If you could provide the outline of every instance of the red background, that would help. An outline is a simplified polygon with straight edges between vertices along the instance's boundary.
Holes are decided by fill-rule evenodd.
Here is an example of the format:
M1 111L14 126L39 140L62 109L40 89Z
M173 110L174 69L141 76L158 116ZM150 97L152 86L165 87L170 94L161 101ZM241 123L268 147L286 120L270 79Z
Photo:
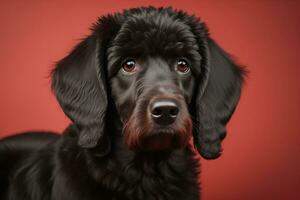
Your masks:
M299 64L300 40L300 1L193 1L189 0L179 1L107 1L19 1L13 0L0 2L0 86L0 137L5 136L16 132L28 130L49 130L62 131L68 123L51 92L48 75L50 70L56 61L66 55L78 40L89 33L88 29L98 16L131 7L144 5L167 6L183 9L200 17L207 22L213 37L228 51L234 55L239 63L247 66L250 73L239 105L228 127L230 132L224 143L224 155L217 160L209 161L202 160L202 172L201 179L203 191L203 200L219 200L286 199L291 200L300 198L300 163L299 159L300 145L300 122L299 118L300 104L300 68Z

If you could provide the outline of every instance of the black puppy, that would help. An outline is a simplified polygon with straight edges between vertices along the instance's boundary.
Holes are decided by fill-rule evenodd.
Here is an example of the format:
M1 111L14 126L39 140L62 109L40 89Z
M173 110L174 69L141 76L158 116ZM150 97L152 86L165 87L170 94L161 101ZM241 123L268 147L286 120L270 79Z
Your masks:
M17 200L139 200L143 199L170 200L182 199L199 200L198 176L198 163L189 141L192 136L195 147L204 158L211 159L217 158L221 152L221 140L225 137L226 131L225 126L234 111L240 96L244 71L232 61L230 57L210 38L205 24L195 17L171 8L158 8L149 7L125 10L124 12L102 17L93 25L92 34L75 47L71 53L59 62L53 72L52 88L64 112L73 122L61 136L27 134L2 140L0 144L1 191L2 199Z

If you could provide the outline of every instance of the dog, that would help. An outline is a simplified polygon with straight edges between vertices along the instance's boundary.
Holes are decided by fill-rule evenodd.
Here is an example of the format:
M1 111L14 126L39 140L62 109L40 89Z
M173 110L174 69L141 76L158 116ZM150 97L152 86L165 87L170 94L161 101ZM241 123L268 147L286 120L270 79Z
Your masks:
M207 26L199 19L183 11L170 8L139 7L100 17L91 29L91 34L82 41L64 58L58 62L52 73L52 89L62 109L72 122L62 135L50 133L27 133L2 139L0 143L0 191L1 199L8 200L170 200L196 200L200 198L198 181L199 167L197 150L204 159L215 159L221 155L221 142L226 134L226 125L233 113L239 100L245 73L244 68L236 64L230 56L210 37Z

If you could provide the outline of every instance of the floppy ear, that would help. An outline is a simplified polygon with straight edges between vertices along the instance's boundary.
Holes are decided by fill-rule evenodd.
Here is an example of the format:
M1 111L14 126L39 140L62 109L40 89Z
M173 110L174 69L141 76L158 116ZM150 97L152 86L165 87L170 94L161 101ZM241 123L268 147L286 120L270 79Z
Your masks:
M243 81L244 70L235 64L228 54L215 43L212 39L208 38L205 49L207 57L203 67L206 74L201 77L205 80L200 81L201 86L198 87L198 93L196 99L196 113L195 113L197 122L194 126L194 142L200 154L207 159L214 159L220 156L221 152L221 142L224 138L226 134L226 125L233 113L239 100Z
M64 112L73 122L79 131L78 141L78 145L84 148L92 148L101 145L100 150L101 148L103 154L106 154L110 148L109 136L105 134L106 111L108 104L106 81L106 60L105 55L108 42L108 37L112 37L112 33L108 29L114 26L112 17L103 17L99 19L99 23L93 26L93 33L77 45L69 55L59 61L53 72L52 83L52 88Z

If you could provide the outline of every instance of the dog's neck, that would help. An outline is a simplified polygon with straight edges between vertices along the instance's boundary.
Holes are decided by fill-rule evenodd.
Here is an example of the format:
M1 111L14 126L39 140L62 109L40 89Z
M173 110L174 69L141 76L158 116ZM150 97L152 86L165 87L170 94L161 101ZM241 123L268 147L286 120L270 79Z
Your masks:
M123 195L127 196L127 193L133 193L129 196L139 196L141 191L145 196L152 194L154 187L160 187L165 189L155 192L155 195L163 197L164 196L163 191L168 190L172 191L172 187L175 187L183 191L189 190L188 188L184 189L185 185L194 184L197 180L197 172L198 164L194 152L190 146L180 149L175 149L167 151L158 151L154 152L146 151L132 151L126 146L122 132L123 126L120 120L113 120L109 122L108 133L114 133L110 135L111 147L110 152L106 155L101 157L97 156L97 149L95 149L95 156L91 156L90 151L86 156L89 168L88 170L95 181L112 191L114 195ZM153 188L147 186L149 183L153 184ZM184 176L181 174L187 174Z
M127 146L124 141L123 132L123 123L117 117L113 117L114 120L110 120L108 124L107 131L110 133L114 133L109 135L111 144L110 152L106 155L100 158L97 153L97 147L95 150L95 156L93 160L97 163L101 163L101 167L106 165L102 163L107 163L107 169L114 171L127 170L131 169L137 173L137 171L143 172L144 175L148 171L150 175L153 170L158 168L166 164L169 168L178 168L178 164L183 165L182 168L186 168L183 166L187 163L187 159L191 157L189 156L194 153L191 146L186 146L185 148L177 149L173 149L161 151L136 151L130 150Z
M113 195L120 195L126 199L131 199L131 197L139 197L143 192L142 196L147 197L152 195L157 196L163 199L164 195L164 191L171 191L175 188L181 191L188 191L190 188L184 188L188 185L196 185L197 175L195 172L198 167L198 162L194 159L195 157L193 153L189 147L170 151L150 152L135 152L128 149L121 138L116 139L109 155L105 157L93 159L93 165L88 165L91 167L89 171L92 175L95 181L112 191ZM174 200L176 196L174 193L174 196L169 198ZM176 191L177 194L182 195L181 192ZM156 187L162 188L156 191ZM147 185L151 183L151 187Z

